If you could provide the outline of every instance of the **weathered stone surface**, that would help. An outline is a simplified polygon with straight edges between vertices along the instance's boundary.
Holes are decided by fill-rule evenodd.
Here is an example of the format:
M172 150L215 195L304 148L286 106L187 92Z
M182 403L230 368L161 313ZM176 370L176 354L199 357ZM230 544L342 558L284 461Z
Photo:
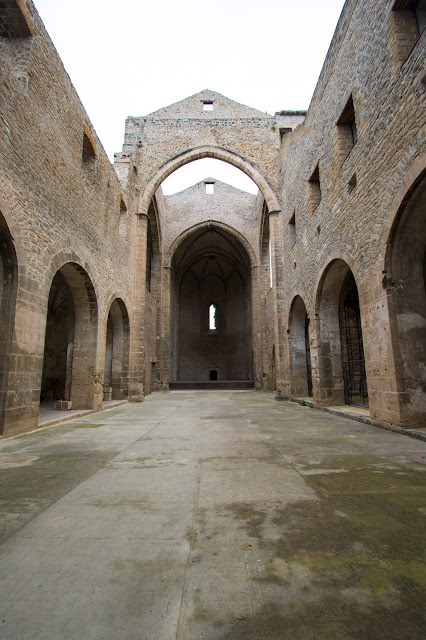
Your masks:
M0 485L3 489L0 570L2 637L41 640L73 640L89 636L94 640L225 638L270 640L349 637L370 640L421 640L424 636L424 480L426 443L293 403L277 403L269 392L223 391L162 392L148 396L144 405L126 405L103 413L96 421L90 416L0 443Z
M279 397L311 395L316 406L368 401L372 423L393 428L422 426L426 415L424 381L426 303L424 289L426 126L425 38L413 4L352 0L346 2L307 113L280 111L271 116L207 89L153 113L127 118L123 148L112 167L31 1L7 0L0 8L0 177L1 315L0 420L3 433L12 434L36 428L40 400L72 402L75 410L100 410L104 399L140 401L153 390L167 389L170 381L179 379L179 326L189 316L194 340L185 346L186 372L196 371L198 380L210 375L248 377L259 388L277 390ZM160 182L183 164L205 157L219 158L246 172L260 188L257 198L218 182L213 196L203 193L203 182L169 198L163 195ZM215 259L223 293L215 285L181 305L183 264L188 274L194 267L184 251L198 241L198 267L201 256L200 237L211 232L214 243L202 249ZM222 340L202 342L206 306L215 298L223 311ZM348 347L351 321L358 327L353 349ZM198 269L198 283L215 274Z

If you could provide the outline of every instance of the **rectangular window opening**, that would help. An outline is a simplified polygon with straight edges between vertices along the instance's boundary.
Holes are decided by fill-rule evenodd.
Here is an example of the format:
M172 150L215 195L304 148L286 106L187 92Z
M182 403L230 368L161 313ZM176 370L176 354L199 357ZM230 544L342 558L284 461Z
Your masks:
M426 26L426 0L420 0L417 5L415 9L417 23L419 34L421 34L425 28Z
M319 168L319 164L317 164L308 182L308 202L309 212L311 216L315 212L319 205L321 200L321 190Z
M127 209L126 205L122 196L120 198L120 206L119 229L119 235L120 237L124 237L126 236L127 226Z
M426 0L395 0L392 7L389 17L389 25L388 32L390 45L396 70L400 67L410 54L413 48L426 26Z
M206 190L206 194L209 195L213 195L214 193L214 183L205 183Z
M357 177L355 172L348 183L347 188L348 193L350 193L356 188L357 184Z
M209 307L209 330L211 331L215 331L217 330L216 319L216 313L217 309L216 305L212 304Z
M342 164L358 140L358 134L352 94L351 94L346 104L336 125L336 132L338 152L341 163Z
M279 129L280 137L280 141L283 142L283 140L286 134L291 132L293 130L290 128L284 127L286 128L281 128Z
M0 2L0 37L10 40L31 38L32 34L24 15L16 0L10 0L7 2Z
M89 181L94 182L96 173L96 152L93 144L86 132L83 132L82 159L82 167L84 175Z
M406 12L411 12L416 22L418 33L419 36L424 29L426 25L426 0L395 0L392 9L393 12L399 12L397 11Z
M203 101L203 110L206 111L213 111L214 106L212 105L214 104L213 101Z
M290 248L292 248L296 242L296 223L295 212L294 212L289 221L289 238Z

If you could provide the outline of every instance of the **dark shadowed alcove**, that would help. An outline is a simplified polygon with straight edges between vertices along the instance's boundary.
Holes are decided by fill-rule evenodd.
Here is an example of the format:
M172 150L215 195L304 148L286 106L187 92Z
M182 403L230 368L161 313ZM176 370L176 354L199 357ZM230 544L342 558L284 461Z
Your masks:
M253 378L252 363L251 274L249 256L240 241L229 232L211 225L195 232L182 241L175 253L172 264L173 294L172 332L174 336L173 365L174 381L228 381L249 380Z

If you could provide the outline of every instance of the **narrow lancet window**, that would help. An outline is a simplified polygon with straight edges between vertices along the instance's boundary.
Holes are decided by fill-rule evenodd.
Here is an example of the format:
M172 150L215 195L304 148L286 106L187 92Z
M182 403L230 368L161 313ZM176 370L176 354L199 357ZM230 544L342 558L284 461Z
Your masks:
M215 330L217 329L216 322L216 305L212 304L211 304L209 308L209 330Z

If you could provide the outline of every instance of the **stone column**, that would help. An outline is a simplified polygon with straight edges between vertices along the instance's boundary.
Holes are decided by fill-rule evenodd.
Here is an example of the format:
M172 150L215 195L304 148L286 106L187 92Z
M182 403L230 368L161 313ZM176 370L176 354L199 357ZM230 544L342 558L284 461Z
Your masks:
M160 388L163 390L169 390L169 381L173 379L171 367L172 367L171 354L174 347L174 338L171 334L171 266L164 266L162 270L161 291L161 318L160 339L161 343L159 348Z
M404 389L402 364L399 349L399 343L397 339L392 340L392 323L395 317L392 298L388 294L393 283L387 279L383 273L378 272L374 267L370 267L365 278L359 287L359 296L362 325L364 353L368 388L369 407L372 424L383 426L393 425L396 431L403 426L410 425L410 413L407 409L407 399Z
M134 243L135 251L134 255L133 288L132 317L130 347L129 401L133 402L142 402L144 398L145 364L144 332L145 326L146 284L147 235L148 231L148 215L143 213L138 213L135 228L135 234Z
M253 368L254 385L256 389L262 389L263 360L263 355L262 351L263 347L262 338L261 315L261 301L259 277L259 270L258 265L251 265L251 269L252 313L252 328Z
M269 231L271 251L272 278L274 306L275 311L274 316L275 349L276 359L276 379L277 397L288 397L290 394L290 380L286 329L287 325L287 321L285 317L284 282L283 243L281 224L281 210L269 211Z

